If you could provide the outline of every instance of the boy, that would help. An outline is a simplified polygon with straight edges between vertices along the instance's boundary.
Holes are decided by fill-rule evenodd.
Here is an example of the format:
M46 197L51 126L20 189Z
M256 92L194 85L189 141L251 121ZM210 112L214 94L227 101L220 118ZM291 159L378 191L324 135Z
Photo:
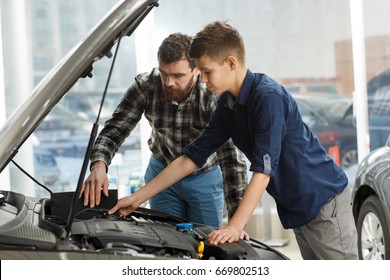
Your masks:
M252 72L246 68L244 43L239 33L227 23L215 22L208 25L196 35L192 43L190 53L201 73L201 77L210 90L221 94L217 107L204 130L202 136L186 147L184 154L167 167L156 179L147 184L137 193L120 201L109 213L119 210L121 215L127 215L147 199L189 173L197 166L202 166L210 154L215 151L230 138L240 150L244 152L251 164L250 169L253 173L237 211L227 225L209 234L209 243L214 244L237 241L242 235L246 224L266 188L275 200L281 222L284 228L293 228L303 259L357 259L357 236L350 203L350 193L347 184L347 177L325 152L318 140L302 120L295 101L283 87L266 75Z

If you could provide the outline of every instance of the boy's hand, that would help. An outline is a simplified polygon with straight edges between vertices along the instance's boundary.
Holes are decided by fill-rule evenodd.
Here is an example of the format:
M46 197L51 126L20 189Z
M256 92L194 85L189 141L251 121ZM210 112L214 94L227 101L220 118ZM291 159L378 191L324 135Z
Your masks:
M130 214L140 206L140 205L144 202L138 199L136 194L132 194L132 195L121 198L114 207L110 209L108 213L109 215L113 214L118 211L119 211L119 216L126 216Z
M249 236L245 231L241 231L231 226L227 225L226 227L222 227L219 229L214 231L208 235L209 241L211 245L214 245L223 244L227 242L230 243L237 241L241 239L249 240Z

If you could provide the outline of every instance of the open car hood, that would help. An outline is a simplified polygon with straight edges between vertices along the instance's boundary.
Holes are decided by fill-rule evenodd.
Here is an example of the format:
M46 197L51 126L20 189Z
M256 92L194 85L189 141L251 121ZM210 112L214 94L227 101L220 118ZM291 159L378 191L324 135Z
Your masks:
M91 74L93 63L103 57L111 55L111 48L120 36L131 35L138 25L149 12L154 7L158 6L158 0L122 0L117 3L85 36L45 77L35 88L30 95L17 109L8 119L0 131L0 173L17 152L19 148L26 140L45 117L72 86L76 83L78 79L86 77Z

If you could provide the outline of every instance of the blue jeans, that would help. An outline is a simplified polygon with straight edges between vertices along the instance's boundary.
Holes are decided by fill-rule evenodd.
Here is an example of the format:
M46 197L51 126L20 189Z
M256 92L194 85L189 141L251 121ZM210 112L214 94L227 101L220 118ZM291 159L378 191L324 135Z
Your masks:
M222 226L224 198L223 200L223 182L222 175L219 165L207 171L193 175L189 175L155 196L149 200L151 209L160 211L189 220L191 222L204 224L216 227ZM145 175L145 182L148 182L156 176L166 167L163 163L153 156L151 156Z

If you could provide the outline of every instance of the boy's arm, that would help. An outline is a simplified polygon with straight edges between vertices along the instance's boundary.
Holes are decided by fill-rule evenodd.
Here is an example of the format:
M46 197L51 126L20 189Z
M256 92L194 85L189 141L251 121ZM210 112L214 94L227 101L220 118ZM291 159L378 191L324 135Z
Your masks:
M227 226L220 229L212 232L209 236L209 242L214 245L216 245L220 243L233 242L238 240L242 231L243 231L253 212L257 206L262 196L262 195L268 184L270 179L270 175L268 174L254 172L251 179L246 189L242 200L237 210L230 221Z
M109 214L112 214L119 210L120 216L126 216L133 212L137 208L144 202L167 188L186 176L193 172L196 167L195 163L188 157L184 155L180 157L175 160L170 164L157 176L133 194L125 197L119 200L117 204L111 209L109 210Z

